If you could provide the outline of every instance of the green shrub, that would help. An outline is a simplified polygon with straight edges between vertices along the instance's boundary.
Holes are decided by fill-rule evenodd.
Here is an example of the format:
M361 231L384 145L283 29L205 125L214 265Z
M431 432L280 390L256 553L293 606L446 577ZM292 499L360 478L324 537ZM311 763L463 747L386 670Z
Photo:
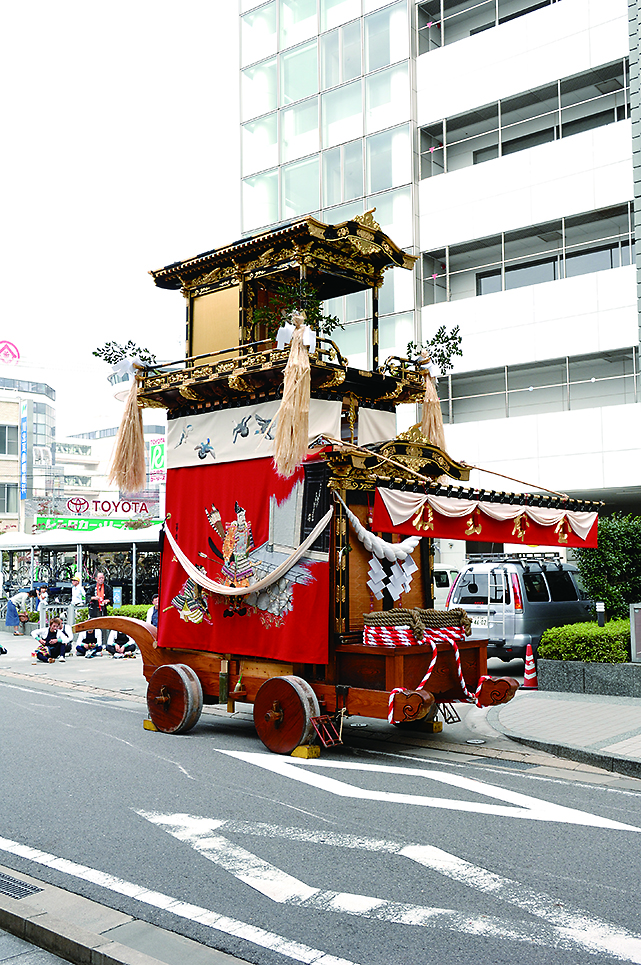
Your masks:
M544 632L538 650L538 656L545 659L607 663L620 663L629 661L630 643L630 620L621 619L609 621L603 629L595 623L583 623L551 628Z
M107 607L107 615L121 616L139 619L144 621L150 604L141 604L139 605L124 605L119 608ZM88 619L88 607L78 608L76 618L77 622L82 622Z

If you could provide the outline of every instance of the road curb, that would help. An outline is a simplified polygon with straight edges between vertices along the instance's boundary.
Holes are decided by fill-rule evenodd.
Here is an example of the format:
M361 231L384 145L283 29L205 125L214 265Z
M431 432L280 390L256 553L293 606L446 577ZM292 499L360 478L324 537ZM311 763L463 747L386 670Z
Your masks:
M29 896L16 898L0 893L0 929L77 965L180 965L195 959L202 965L241 965L243 960L141 919L117 911L113 908L7 867L0 866L3 877L11 879L11 885L25 885L37 892ZM136 947L136 940L131 938L132 927L144 937L137 943L151 945L154 952L160 946L168 953L159 958ZM115 940L109 934L125 931L129 945ZM77 922L84 917L91 921L92 927L84 927ZM59 909L69 914L62 918Z

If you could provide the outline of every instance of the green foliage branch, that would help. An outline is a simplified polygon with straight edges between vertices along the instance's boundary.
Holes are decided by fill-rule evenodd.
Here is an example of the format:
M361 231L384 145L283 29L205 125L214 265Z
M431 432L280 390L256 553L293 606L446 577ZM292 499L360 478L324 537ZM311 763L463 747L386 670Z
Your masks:
M423 352L430 356L432 361L439 367L443 376L452 369L454 356L462 356L463 353L461 347L462 338L459 325L448 331L445 325L441 325L430 340L422 343L409 342L407 346L407 358L416 363L421 361Z
M267 328L268 336L274 338L282 324L289 319L294 312L304 311L307 323L319 336L329 338L336 329L344 329L338 316L323 314L323 305L314 286L304 280L300 283L279 283L269 290L269 305L254 308L253 320L254 332L257 326L263 325Z
M102 346L95 349L92 353L95 356L101 358L109 364L114 365L126 358L138 358L143 364L152 365L157 361L156 356L147 349L138 347L131 339L124 346L114 341L108 341Z
M630 624L629 619L610 620L603 628L594 623L581 623L547 629L542 636L538 651L538 657L551 660L580 661L602 663L621 663L629 661L630 643Z

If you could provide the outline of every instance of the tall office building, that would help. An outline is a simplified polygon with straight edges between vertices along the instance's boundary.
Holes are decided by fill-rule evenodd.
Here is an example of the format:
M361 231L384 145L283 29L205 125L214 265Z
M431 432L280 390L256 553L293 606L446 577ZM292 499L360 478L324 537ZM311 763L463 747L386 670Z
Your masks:
M415 276L397 269L387 274L380 305L380 355L404 354L407 342L428 340L441 325L461 328L464 355L439 385L449 450L454 457L556 490L606 501L609 507L641 512L641 430L639 338L635 256L634 170L641 194L641 147L634 167L632 125L638 111L638 94L629 94L638 84L635 0L471 0L268 0L241 0L241 118L243 231L250 233L310 213L331 224L376 207L374 218L399 245L420 256ZM330 306L346 323L337 340L352 364L370 366L365 297L357 293ZM510 488L495 477L478 474L473 482L486 488Z

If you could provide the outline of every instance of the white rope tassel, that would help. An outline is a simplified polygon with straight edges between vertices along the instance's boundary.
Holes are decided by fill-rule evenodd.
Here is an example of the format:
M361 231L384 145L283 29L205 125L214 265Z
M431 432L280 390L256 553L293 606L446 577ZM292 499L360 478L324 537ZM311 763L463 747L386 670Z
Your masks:
M145 446L141 409L138 405L138 380L134 375L116 440L109 473L108 481L118 486L121 492L134 493L142 491L146 485Z
M308 352L303 343L305 323L305 315L297 314L292 317L295 330L292 337L289 356L284 373L283 396L276 418L276 428L274 440L274 460L278 474L288 479L303 461L308 449L310 393L310 365Z
M436 446L446 452L446 448L442 412L437 390L435 377L432 373L438 374L438 368L431 363L430 357L423 353L424 362L423 367L425 379L425 392L423 404L423 411L421 425L421 431L431 444Z

